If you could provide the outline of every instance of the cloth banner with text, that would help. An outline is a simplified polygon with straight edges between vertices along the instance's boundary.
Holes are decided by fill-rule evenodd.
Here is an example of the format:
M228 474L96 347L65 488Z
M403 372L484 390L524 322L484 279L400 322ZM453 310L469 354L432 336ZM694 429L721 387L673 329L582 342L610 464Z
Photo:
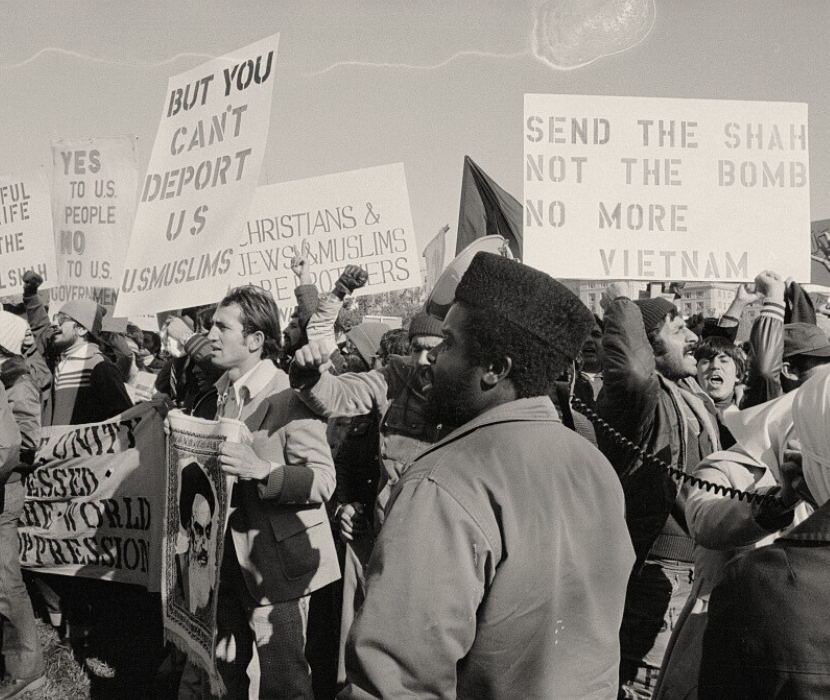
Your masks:
M393 291L422 285L420 261L414 234L404 166L398 163L257 188L234 262L233 286L249 283L257 284L272 293L280 309L282 327L286 325L296 303L293 294L296 283L290 264L295 255L308 254L314 283L322 293L330 292L345 266L351 264L362 266L368 273L368 283L356 295Z
M167 456L167 477L164 521L166 525L163 565L162 605L165 640L172 641L195 663L209 674L213 693L224 692L220 677L216 671L214 643L219 580L223 552L224 534L228 519L232 481L221 469L217 458L219 447L226 440L251 443L251 434L243 422L226 419L212 421L191 417L175 409L168 414L169 434Z
M164 504L164 427L157 403L149 402L138 405L104 423L44 428L33 471L27 480L25 502L19 526L20 562L24 568L57 574L88 577L141 585L152 591L160 591Z
M33 172L0 175L0 298L22 294L23 274L32 268L44 278L43 289L58 284L54 242L52 236L52 206L46 174L41 169Z
M63 139L52 142L53 173L52 192L54 235L59 285L51 289L49 295L51 305L55 308L72 299L91 298L106 308L108 316L112 317L117 297L116 289L122 277L124 258L130 238L136 206L138 182L138 168L134 136L119 137Z
M213 302L230 284L235 250L260 173L270 122L278 34L197 67L170 80L146 176L141 184L135 220L121 280L115 314L126 317Z
M810 222L810 194L807 104L791 103L566 95L525 94L524 105L524 261L556 277L583 279L619 279L740 282L751 281L760 270L771 269L802 282L810 280L810 254L806 238L800 234Z

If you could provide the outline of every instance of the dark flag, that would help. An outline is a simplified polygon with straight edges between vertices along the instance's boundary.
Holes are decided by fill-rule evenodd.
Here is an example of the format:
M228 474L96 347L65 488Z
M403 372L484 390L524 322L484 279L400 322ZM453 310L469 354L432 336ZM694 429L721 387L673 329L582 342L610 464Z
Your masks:
M522 246L523 236L522 229L523 209L521 203L504 190L489 177L470 157L465 158L457 236L456 255L475 240L486 235L500 235L508 241L510 249L514 257L522 259Z

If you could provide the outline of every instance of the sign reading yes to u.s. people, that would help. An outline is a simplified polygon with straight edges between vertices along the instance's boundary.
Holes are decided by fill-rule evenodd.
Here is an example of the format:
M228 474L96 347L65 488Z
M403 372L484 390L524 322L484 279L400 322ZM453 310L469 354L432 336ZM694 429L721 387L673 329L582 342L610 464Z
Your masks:
M421 285L420 260L414 235L404 168L403 163L397 163L257 188L235 259L233 285L254 283L270 291L280 307L283 326L296 303L293 292L297 282L290 266L292 257L307 252L314 282L321 292L329 292L346 266L351 264L363 267L368 273L368 283L357 294L385 292Z
M130 237L135 209L138 172L134 136L110 138L61 139L52 143L53 165L53 216L60 285L71 286L114 287L120 283L124 257Z
M268 132L279 35L275 35L171 78L146 177L141 183L138 206L118 297L115 315L124 317L212 302L230 282L234 251L260 172Z
M38 172L0 175L0 296L18 295L22 292L23 276L27 270L34 269L44 278L44 287L50 287L57 283L54 247L52 237L52 212L48 181L44 173Z
M807 108L805 104L624 97L525 94L524 106L524 252L526 262L555 276L588 279L624 279L748 281L765 267L806 282L810 274L810 245L802 233L810 222Z

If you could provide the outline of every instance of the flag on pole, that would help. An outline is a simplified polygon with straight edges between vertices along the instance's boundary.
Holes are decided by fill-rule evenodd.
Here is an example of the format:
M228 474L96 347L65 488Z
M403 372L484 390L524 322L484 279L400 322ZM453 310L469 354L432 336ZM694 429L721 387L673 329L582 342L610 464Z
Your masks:
M449 229L449 225L444 225L426 247L423 253L426 263L426 293L428 294L433 288L438 277L444 269L446 240L445 236Z
M522 227L523 209L521 203L495 183L470 157L466 155L464 165L456 249L456 255L476 239L486 235L501 235L508 241L511 251L515 257L522 259Z

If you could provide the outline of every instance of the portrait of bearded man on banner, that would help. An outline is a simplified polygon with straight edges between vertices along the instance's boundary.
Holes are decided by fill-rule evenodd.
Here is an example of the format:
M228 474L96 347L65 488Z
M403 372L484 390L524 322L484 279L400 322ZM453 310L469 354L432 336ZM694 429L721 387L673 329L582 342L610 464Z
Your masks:
M187 548L176 553L177 579L176 592L183 597L185 607L198 617L211 606L216 578L216 543L219 526L215 518L216 504L215 489L206 473L197 462L191 462L181 470L181 487L179 499L180 527L186 532Z

